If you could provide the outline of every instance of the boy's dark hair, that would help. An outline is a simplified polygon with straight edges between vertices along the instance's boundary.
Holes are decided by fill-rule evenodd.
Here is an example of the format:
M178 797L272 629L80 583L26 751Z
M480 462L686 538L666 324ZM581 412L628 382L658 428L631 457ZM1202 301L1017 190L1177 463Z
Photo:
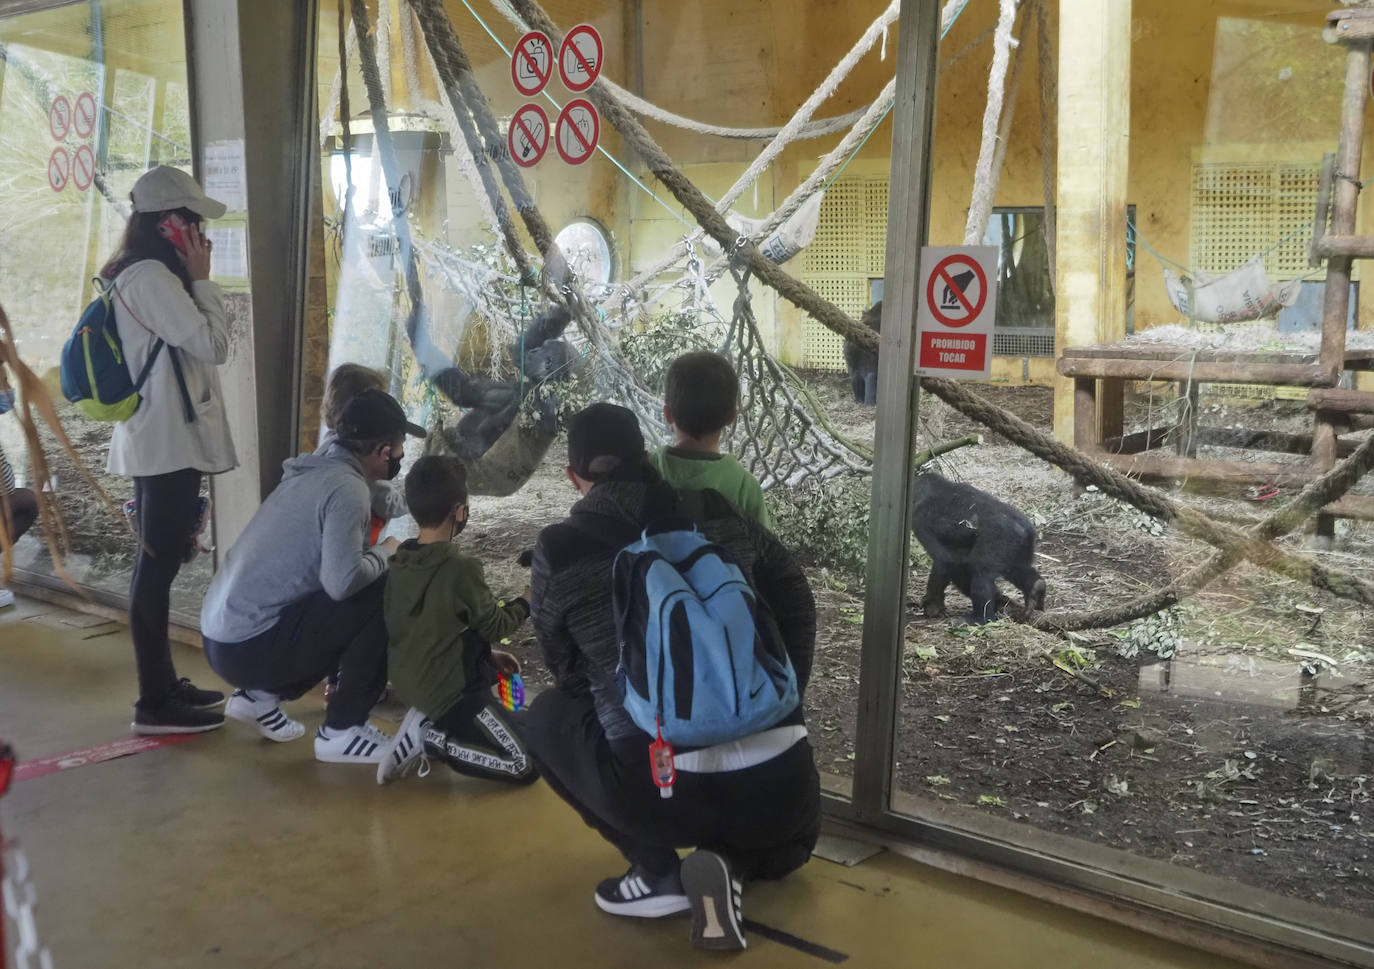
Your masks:
M739 381L731 362L723 355L710 351L697 351L681 355L672 362L666 375L665 404L670 410L675 427L695 439L723 430L734 418L738 407Z
M334 369L328 376L321 406L321 416L327 429L334 430L343 410L350 401L366 390L386 390L386 381L378 371L353 363L344 363Z
M417 459L405 478L405 497L410 513L420 527L433 527L441 524L455 506L467 502L468 497L465 466L455 456L427 455Z

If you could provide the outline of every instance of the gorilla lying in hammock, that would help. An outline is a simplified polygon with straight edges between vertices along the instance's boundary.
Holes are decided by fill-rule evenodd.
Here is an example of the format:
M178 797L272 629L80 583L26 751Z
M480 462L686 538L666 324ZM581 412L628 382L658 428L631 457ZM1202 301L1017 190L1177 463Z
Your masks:
M571 318L565 307L553 306L542 313L526 327L522 340L508 345L511 362L521 370L524 378L506 382L468 374L455 366L447 366L428 377L442 394L466 412L454 428L442 428L427 445L426 451L441 450L458 456L468 469L470 493L503 496L515 492L534 471L556 434L557 397L546 393L539 404L539 415L533 427L522 427L517 420L523 398L543 383L566 378L579 361L572 347L561 338Z

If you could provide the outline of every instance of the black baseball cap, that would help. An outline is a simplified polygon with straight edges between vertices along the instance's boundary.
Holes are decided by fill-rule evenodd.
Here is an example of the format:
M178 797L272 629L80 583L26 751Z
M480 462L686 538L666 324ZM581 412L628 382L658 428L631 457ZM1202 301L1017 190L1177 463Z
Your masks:
M568 436L568 458L571 469L580 477L589 481L602 481L624 466L641 463L646 455L645 444L637 418L632 411L620 406L607 403L594 403L575 414L569 423Z
M343 440L366 441L394 438L402 433L417 437L427 436L424 428L408 421L401 405L391 396L379 390L369 389L356 396L345 406L336 426L338 437Z

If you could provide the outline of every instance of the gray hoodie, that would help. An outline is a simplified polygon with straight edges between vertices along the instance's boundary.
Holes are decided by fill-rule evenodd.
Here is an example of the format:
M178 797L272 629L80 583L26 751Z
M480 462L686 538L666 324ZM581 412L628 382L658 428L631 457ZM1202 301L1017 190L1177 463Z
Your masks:
M370 510L369 488L355 455L334 442L317 452L285 461L283 479L263 503L226 556L205 597L201 617L202 632L208 639L227 644L241 643L270 629L287 606L322 590L337 602L349 598L386 573L388 555L380 548L366 549Z

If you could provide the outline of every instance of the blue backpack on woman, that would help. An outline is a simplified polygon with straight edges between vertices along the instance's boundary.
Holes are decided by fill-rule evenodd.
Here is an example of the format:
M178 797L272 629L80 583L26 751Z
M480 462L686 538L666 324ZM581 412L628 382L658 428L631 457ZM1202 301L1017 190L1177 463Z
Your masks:
M62 392L88 419L107 422L127 421L142 403L141 391L166 341L157 338L136 379L131 376L117 328L112 296L115 292L114 283L96 279L98 297L87 306L62 351L60 359L60 378ZM195 415L176 348L168 348L188 423L194 422Z

